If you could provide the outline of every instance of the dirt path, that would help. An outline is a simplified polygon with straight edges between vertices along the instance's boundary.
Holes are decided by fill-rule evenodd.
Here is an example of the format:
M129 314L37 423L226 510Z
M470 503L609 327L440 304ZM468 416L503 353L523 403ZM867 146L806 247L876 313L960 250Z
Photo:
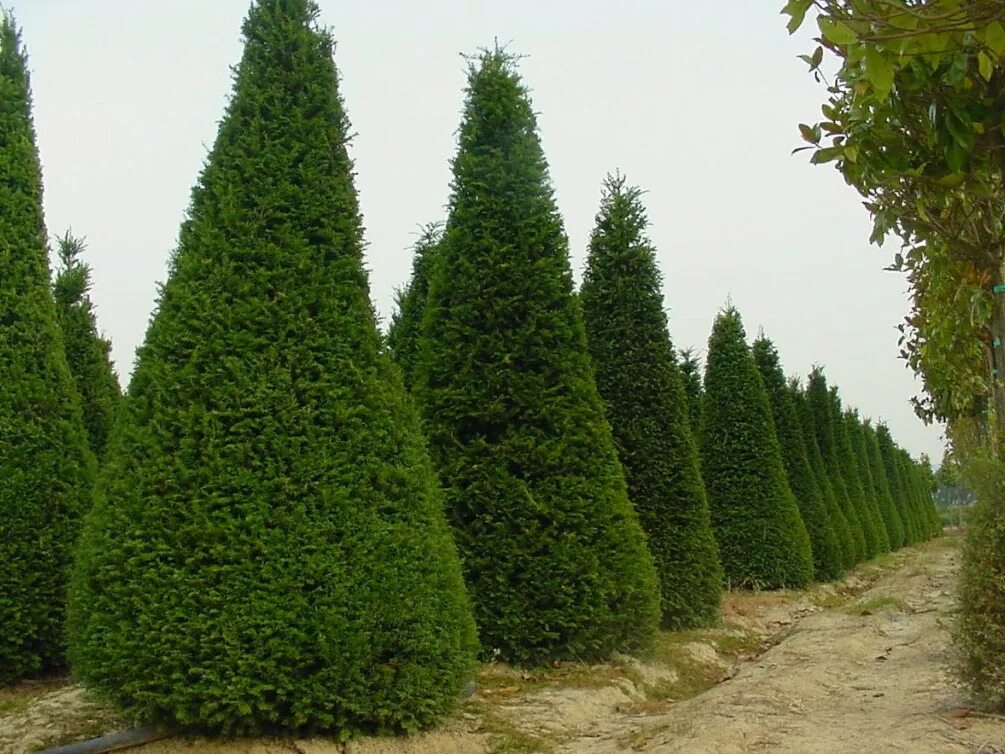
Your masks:
M669 754L746 754L752 752L855 754L893 752L945 754L1005 754L1005 719L979 717L967 712L967 701L948 673L948 619L954 603L958 548L937 545L918 549L906 564L882 577L850 604L823 610L802 619L787 638L754 661L743 666L732 679L661 714L645 717L616 716L558 747L556 751L595 754L633 750Z
M885 754L1005 754L1005 717L985 717L969 709L969 701L950 675L949 625L954 603L959 537L948 537L865 564L839 584L817 585L803 592L730 593L726 598L722 625L714 629L661 634L654 656L643 661L626 657L601 665L568 664L532 670L487 665L476 678L476 693L438 730L410 738L370 738L343 744L327 740L254 739L231 741L170 739L131 750L141 754L605 754L636 751L664 754ZM0 689L0 754L19 754L121 728L114 715L77 686L64 681Z

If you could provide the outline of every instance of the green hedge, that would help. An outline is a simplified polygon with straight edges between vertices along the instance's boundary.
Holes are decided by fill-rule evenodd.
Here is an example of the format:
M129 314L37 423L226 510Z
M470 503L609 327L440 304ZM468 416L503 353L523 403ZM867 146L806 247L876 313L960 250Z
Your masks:
M592 237L580 297L598 390L603 400L627 480L629 496L642 522L660 581L663 626L674 629L711 625L719 619L723 576L710 522L708 505L699 466L698 452L691 432L689 410L663 308L662 283L653 248L645 234L648 221L638 188L627 186L623 177L608 177Z
M473 620L436 480L413 405L381 346L364 271L362 229L346 146L349 129L337 88L331 37L315 26L316 6L305 0L258 0L244 23L245 46L231 99L193 199L106 458L94 509L84 527L71 594L70 633L74 669L85 682L119 705L127 719L240 734L274 729L328 731L342 737L358 731L401 731L432 724L453 707L471 672L476 651Z
M431 449L442 479L486 655L521 662L603 657L615 651L641 648L651 643L660 618L657 577L638 519L629 502L624 477L590 364L581 310L574 294L567 242L556 206L530 100L509 55L497 50L484 52L471 62L445 233L433 262L415 393L423 410Z

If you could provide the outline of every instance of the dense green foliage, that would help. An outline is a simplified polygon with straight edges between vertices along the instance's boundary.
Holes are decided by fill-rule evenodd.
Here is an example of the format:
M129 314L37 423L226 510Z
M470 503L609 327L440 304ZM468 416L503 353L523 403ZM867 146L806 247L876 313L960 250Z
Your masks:
M696 447L691 431L689 410L668 329L655 253L644 232L648 223L639 189L627 186L623 177L608 177L591 242L580 297L598 390L603 400L625 474L629 495L644 529L660 582L663 626L678 629L710 625L718 619L722 592L722 577Z
M812 414L807 397L796 378L792 378L786 386L799 420L807 455L816 485L827 513L829 528L834 531L841 571L851 563L854 550L854 542L848 522L842 511L830 482L820 450L818 442Z
M100 459L103 455L121 400L121 389L111 361L111 342L99 335L89 291L91 283L89 266L79 260L84 248L83 242L67 233L59 242L58 253L61 264L53 285L57 319L63 336L66 358L75 386L81 398L83 417L92 451Z
M891 550L896 550L903 546L905 542L903 523L894 502L888 478L878 442L877 432L868 421L862 424L862 429L865 442L870 474L880 511L888 537Z
M680 358L679 363L685 393L687 397L692 431L696 435L700 427L700 414L703 388L702 383L702 367L699 357L692 347L679 351Z
M831 524L826 505L810 464L800 422L789 392L776 348L770 340L762 335L753 343L752 352L767 393L789 486L798 504L802 519L809 535L813 557L814 575L817 580L826 581L838 578L843 572L842 557L836 531Z
M962 658L962 674L975 692L996 707L1005 710L1005 504L1005 477L999 463L981 463L974 485L979 499L970 516L963 553L963 562L960 577L960 607L954 633Z
M877 495L877 490L871 476L867 448L862 430L861 421L856 411L850 410L845 412L844 419L856 465L856 469L864 492L864 509L876 538L876 554L882 554L890 551L890 541L885 522L882 516Z
M959 606L956 624L953 628L961 677L987 706L1005 712L1005 504L1005 467L998 452L986 447L978 427L957 424L948 434L953 444L953 463L942 462L939 477L963 485L975 493L976 503L968 509L959 581ZM952 509L942 509L943 515L951 514Z
M789 0L784 10L790 17L790 32L799 28L812 7L820 33L815 51L803 57L817 81L826 81L827 93L820 123L799 125L815 163L832 163L861 195L874 220L873 242L896 236L892 268L905 272L914 305L901 326L901 354L922 379L925 394L914 401L921 417L956 419L980 413L987 397L994 397L999 431L1005 426L1005 298L993 294L993 286L1005 282L1005 227L1001 210L1005 196L1005 158L1001 112L1005 103L1005 0L855 0ZM826 78L820 74L826 52L834 54Z
M453 706L475 660L474 626L441 497L415 412L397 372L382 353L362 258L362 228L346 145L348 124L338 92L330 35L315 25L316 7L307 0L258 0L243 25L245 46L228 108L199 181L116 428L80 546L70 599L70 649L78 676L123 708L127 718L241 734L271 728L325 730L344 736L360 730L410 730L432 723Z
M422 228L420 235L413 248L413 258L412 275L405 289L398 291L396 295L396 310L391 319L386 340L392 358L402 371L406 387L412 388L415 376L416 364L419 352L419 338L428 295L430 258L435 252L442 233L442 225L430 223Z
M70 552L82 516L89 507L95 460L88 447L79 401L66 361L52 296L42 204L42 182L31 112L31 99L27 58L12 16L0 10L0 683L63 665L64 656L62 636Z
M556 206L529 96L508 55L497 50L484 52L471 64L445 233L434 259L421 339L422 352L415 387L447 499L485 651L518 662L597 657L648 645L653 639L660 613L657 577L639 521L629 502L624 476L594 380L580 307L575 297L566 238Z
M865 540L861 522L857 510L852 503L844 474L842 459L838 443L837 432L829 389L822 370L816 367L809 375L806 390L806 398L812 417L818 443L835 499L848 525L851 538L851 549L845 551L845 566L849 567L863 560L866 555Z
M913 544L919 541L916 525L910 509L906 502L905 482L903 478L898 450L892 439L888 427L884 424L879 424L876 429L877 440L892 499L903 528L903 541L905 545Z
M805 586L813 577L813 567L809 536L787 481L766 391L748 346L739 313L731 306L718 314L708 344L700 440L702 465L714 529L727 581L732 585L772 588Z
M859 476L856 458L845 418L839 393L836 386L829 387L829 396L833 434L840 472L848 493L850 507L863 532L863 544L862 559L867 561L879 553L878 535L868 509L863 484Z

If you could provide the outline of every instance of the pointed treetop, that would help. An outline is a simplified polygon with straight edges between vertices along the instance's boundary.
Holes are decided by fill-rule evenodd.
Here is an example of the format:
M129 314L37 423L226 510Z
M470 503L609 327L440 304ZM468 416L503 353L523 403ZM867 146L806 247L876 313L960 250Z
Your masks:
M80 302L89 293L91 286L90 267L81 261L80 257L85 250L85 239L72 236L69 230L63 236L57 239L57 254L61 265L57 272L54 288L54 292L57 304L68 305Z

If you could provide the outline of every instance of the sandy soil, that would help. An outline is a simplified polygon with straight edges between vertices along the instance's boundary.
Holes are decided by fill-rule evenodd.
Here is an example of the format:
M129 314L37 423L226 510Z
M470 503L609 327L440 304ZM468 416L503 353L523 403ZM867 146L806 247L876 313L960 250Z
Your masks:
M910 557L848 604L806 615L776 647L739 669L729 681L654 716L609 718L588 732L564 743L556 751L582 754L633 750L671 754L744 754L752 752L852 754L894 752L945 754L1005 754L1005 717L984 717L973 710L951 675L947 625L952 609L959 550L941 541L913 551Z
M565 665L528 671L490 665L478 676L476 693L444 727L409 739L367 739L343 745L321 739L211 741L168 739L131 750L141 754L438 754L604 754L633 751L673 754L744 754L748 752L874 754L905 752L912 754L1005 754L1005 717L986 716L973 709L951 674L948 623L953 610L959 539L947 538L864 565L840 584L819 585L806 592L731 593L725 601L722 627L701 631L663 634L654 657L643 660L625 657L603 665ZM74 685L64 684L51 687L0 690L0 754L18 754L114 728L114 718Z

